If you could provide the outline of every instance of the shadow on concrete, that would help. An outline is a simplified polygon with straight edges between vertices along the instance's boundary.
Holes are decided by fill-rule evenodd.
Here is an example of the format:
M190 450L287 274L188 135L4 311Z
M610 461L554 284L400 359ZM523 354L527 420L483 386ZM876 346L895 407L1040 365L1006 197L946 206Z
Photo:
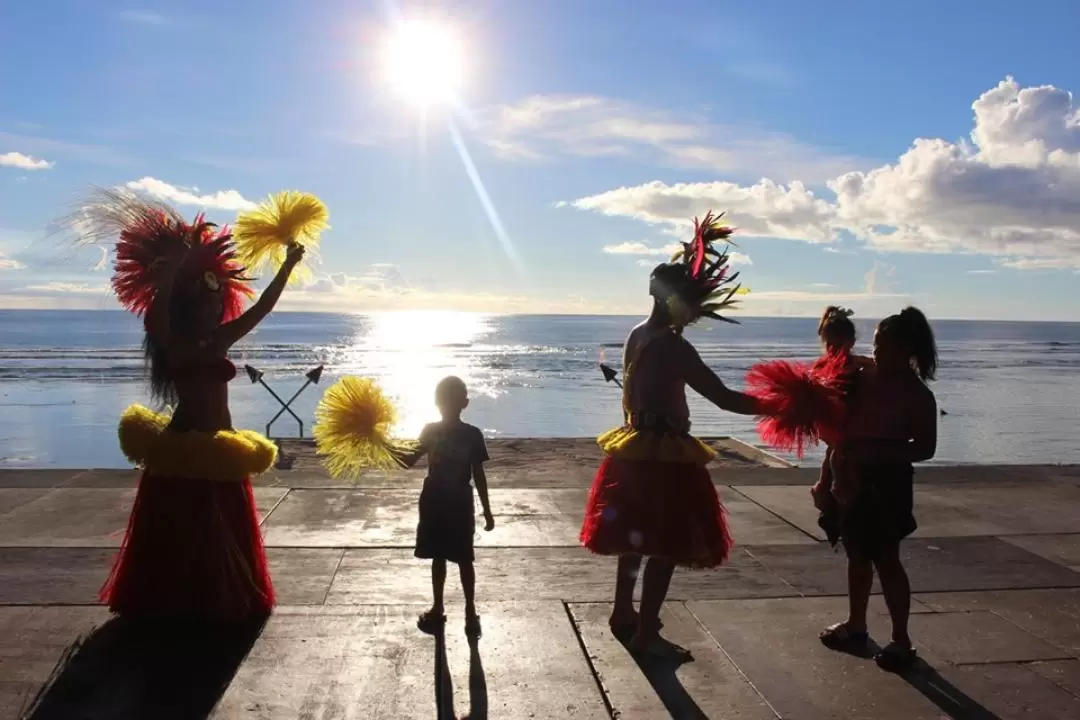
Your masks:
M469 681L470 713L460 720L488 720L488 694L485 673L479 651L479 640L475 638L470 638L469 643L470 652L469 669Z
M652 656L630 653L672 718L683 720L708 720L708 716L704 713L677 677L677 671L681 666L695 660L690 652L673 644L668 643L670 652L659 656Z
M453 687L448 661L445 642L445 633L441 631L435 635L435 666L436 720L458 720L454 710ZM469 683L470 712L459 720L488 720L488 697L486 677L479 651L479 639L470 638Z
M436 712L436 720L456 720L456 714L454 710L453 685L448 663L445 641L445 633L441 628L435 635L434 680Z
M999 716L986 708L941 676L937 670L920 658L912 669L902 676L909 684L937 706L940 710L953 720L1002 720Z
M190 621L176 622L150 622L114 617L70 646L24 717L28 720L112 719L201 720L208 718L264 627L265 618L241 627Z

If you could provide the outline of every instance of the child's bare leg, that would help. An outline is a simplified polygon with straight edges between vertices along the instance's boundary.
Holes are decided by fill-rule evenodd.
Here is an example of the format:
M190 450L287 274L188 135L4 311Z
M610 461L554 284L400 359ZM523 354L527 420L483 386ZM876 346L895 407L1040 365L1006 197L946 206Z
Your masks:
M444 589L446 574L446 559L433 559L432 564L432 578L433 604L431 609L420 615L417 624L418 628L425 633L434 634L441 632L445 621L444 602Z
M432 563L432 575L433 605L431 611L433 615L442 615L444 612L444 590L446 575L446 559L435 559Z
M660 622L659 615L667 594L675 567L673 562L651 556L647 562L643 580L643 587L638 628L634 644L645 648L659 637Z
M614 604L612 613L609 622L612 628L620 628L630 625L636 625L638 618L633 606L633 595L642 559L640 555L634 554L622 554L618 560Z
M892 642L902 647L912 647L908 629L910 611L910 585L908 577L899 557L899 544L895 544L878 555L874 561L892 621Z
M472 561L459 563L459 573L465 600L465 613L467 617L472 617L476 615L475 602L475 570Z

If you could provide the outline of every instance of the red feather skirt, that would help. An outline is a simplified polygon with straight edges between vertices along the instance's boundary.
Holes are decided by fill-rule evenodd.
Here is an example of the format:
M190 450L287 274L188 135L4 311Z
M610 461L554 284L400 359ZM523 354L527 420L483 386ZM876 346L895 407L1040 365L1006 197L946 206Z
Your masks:
M707 468L694 464L631 460L608 456L600 466L591 488L580 538L583 545L595 554L610 555L632 553L663 558L683 567L708 568L719 566L727 559L734 545L725 514Z
M274 606L275 596L268 569L252 488L249 480L230 482L163 477L144 472L141 478L124 540L110 575L101 592L101 600L115 612L128 615L198 617L223 621L242 620L268 614Z

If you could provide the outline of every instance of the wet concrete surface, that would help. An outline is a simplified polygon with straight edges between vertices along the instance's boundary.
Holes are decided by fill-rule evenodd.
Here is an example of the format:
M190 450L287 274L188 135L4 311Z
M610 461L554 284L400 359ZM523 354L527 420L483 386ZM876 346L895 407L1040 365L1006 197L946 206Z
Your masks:
M430 600L430 566L414 558L415 506L424 470L371 474L354 485L330 480L315 467L270 473L258 481L256 492L280 607L264 627L247 639L168 629L148 644L146 633L113 621L95 601L122 535L138 475L130 471L0 471L0 717L355 718L808 718L1040 718L1080 718L1080 572L1080 472L1071 467L931 467L920 470L915 500L921 531L902 548L915 596L911 629L923 661L905 677L883 673L871 659L830 652L816 640L821 628L845 616L845 560L820 540L807 491L816 470L766 467L727 458L713 470L738 543L729 564L714 571L677 571L664 612L665 637L689 651L689 658L643 660L632 655L608 630L615 561L582 550L576 541L592 468L582 464L589 448L547 444L535 450L565 458L529 465L527 444L504 451L506 458L489 473L496 531L477 530L477 594L485 636L473 644L464 635L460 582L452 566L447 580L448 624L441 639L419 633L414 621ZM882 596L872 598L872 636L879 645L889 641L889 622Z

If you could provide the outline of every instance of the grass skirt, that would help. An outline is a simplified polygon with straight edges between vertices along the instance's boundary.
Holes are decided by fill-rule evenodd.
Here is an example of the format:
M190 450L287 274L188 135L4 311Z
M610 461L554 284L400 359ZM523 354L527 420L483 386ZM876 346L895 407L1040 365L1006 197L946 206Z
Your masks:
M607 456L598 470L588 500L580 540L592 552L604 555L634 553L667 559L681 567L709 568L721 565L728 557L733 545L724 511L707 469L702 464L638 460Z
M267 469L274 460L274 445L255 433L221 431L217 433L175 432L166 429L167 418L137 406L125 412L120 428L121 446L127 456L144 467L123 543L100 597L115 612L127 615L199 617L220 620L242 620L269 613L275 601L249 474Z

